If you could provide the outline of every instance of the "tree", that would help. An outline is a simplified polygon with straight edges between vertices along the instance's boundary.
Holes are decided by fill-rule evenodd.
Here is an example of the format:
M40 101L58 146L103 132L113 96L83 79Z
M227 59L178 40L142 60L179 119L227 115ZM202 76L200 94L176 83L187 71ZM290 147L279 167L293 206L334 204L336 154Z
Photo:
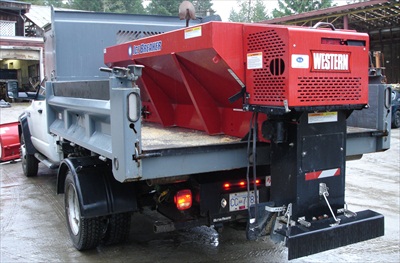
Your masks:
M263 2L262 0L238 0L237 2L239 7L240 7L239 11L237 12L233 9L231 10L229 18L229 21L234 22L258 22L263 20L267 20L269 17L266 12L266 7Z
M252 22L257 22L261 21L266 20L270 17L269 16L266 11L266 7L262 1L257 0L254 6L254 7L252 15Z
M181 4L182 0L152 0L149 4L146 9L149 14L156 15L167 15L178 16L178 13L180 2Z
M106 12L121 13L140 14L144 14L147 12L143 6L143 0L19 0L21 1L30 3L34 5L50 6L59 7L65 7L73 9L91 11Z
M67 2L67 6L72 9L82 10L91 11L96 11L98 12L105 11L104 8L104 1L102 0L89 0L91 1L85 0L68 0Z
M48 6L60 7L64 7L64 4L62 0L45 0L45 5Z
M46 5L44 4L45 0L30 0L32 1L26 0L20 0L23 2L29 3L33 5Z
M212 5L211 0L193 0L195 1L191 1L195 8L196 12L196 16L202 17L210 15L213 15L215 12L216 11L212 9Z
M143 5L143 0L120 0L126 8L127 10L131 10L132 11L126 13L141 14L146 14L146 11ZM129 6L130 8L127 7Z
M137 14L141 14L146 13L141 0L68 0L67 5L69 8L73 9L91 11L102 12L125 13ZM59 1L57 0L51 0L54 1Z
M144 7L143 6L143 1L141 0L119 0L113 1L115 0L109 0L108 4L110 4L109 8L109 12L120 13L141 14L145 14L146 12Z
M62 0L21 0L22 2L26 2L32 4L32 5L49 6L60 7L64 7L64 4Z
M279 8L275 8L272 12L273 17L275 18L285 16L302 13L325 8L332 7L332 0L302 0L298 1L288 0L278 0L278 4Z

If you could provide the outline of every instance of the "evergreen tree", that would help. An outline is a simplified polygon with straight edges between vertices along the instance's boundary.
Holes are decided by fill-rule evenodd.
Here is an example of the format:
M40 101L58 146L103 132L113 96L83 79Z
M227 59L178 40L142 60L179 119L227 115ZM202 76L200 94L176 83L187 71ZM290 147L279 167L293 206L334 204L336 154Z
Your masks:
M215 12L216 11L212 9L212 5L211 0L193 0L195 1L191 1L195 8L196 12L196 16L203 17L210 15L213 15Z
M29 3L33 5L45 5L45 0L20 0L23 2Z
M178 16L179 5L181 4L182 0L152 0L150 4L148 5L146 9L149 14L156 15L163 15Z
M119 13L140 14L145 14L146 12L144 7L143 6L143 1L141 0L108 0L109 6L109 12Z
M120 0L123 4L125 6L126 10L128 10L130 11L125 13L140 14L146 14L146 11L143 5L143 1L141 0Z
M269 18L269 14L268 16L266 9L266 6L265 6L263 1L257 0L254 6L254 8L252 14L252 22L257 22L261 21L266 20Z
M69 8L73 9L91 11L102 12L125 13L138 14L142 14L146 13L141 0L68 0L67 5ZM51 0L54 1L59 1L57 0Z
M45 5L48 6L60 7L64 7L64 4L62 0L45 0Z
M20 0L20 1L32 4L32 5L49 6L60 7L64 7L64 4L62 0Z
M104 8L105 10L104 0L89 0L91 1L85 0L68 0L67 5L69 8L73 9L91 11L101 12L105 11Z
M262 0L238 0L237 2L239 7L240 7L239 11L237 12L233 9L231 10L229 18L229 21L234 22L257 22L261 21L266 20L269 18L266 11L266 7L263 2Z
M296 1L290 0L278 0L278 4L279 8L275 8L272 12L272 14L274 18L307 12L314 10L317 10L325 8L332 7L332 4L333 0L300 0Z

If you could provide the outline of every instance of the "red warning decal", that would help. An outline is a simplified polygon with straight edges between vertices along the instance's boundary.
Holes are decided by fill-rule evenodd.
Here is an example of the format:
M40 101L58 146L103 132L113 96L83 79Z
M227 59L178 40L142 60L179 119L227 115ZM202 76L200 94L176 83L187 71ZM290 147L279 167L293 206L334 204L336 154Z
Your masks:
M333 169L319 171L311 172L305 174L305 181L312 180L329 177L336 176L340 175L341 170L340 168L337 168Z

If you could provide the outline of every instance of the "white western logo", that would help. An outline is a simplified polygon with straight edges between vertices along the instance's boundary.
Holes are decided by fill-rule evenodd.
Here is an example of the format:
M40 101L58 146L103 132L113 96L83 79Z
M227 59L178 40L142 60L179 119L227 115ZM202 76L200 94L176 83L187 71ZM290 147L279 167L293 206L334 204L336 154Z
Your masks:
M316 70L334 70L345 71L349 71L349 54L329 53L313 53L313 69Z

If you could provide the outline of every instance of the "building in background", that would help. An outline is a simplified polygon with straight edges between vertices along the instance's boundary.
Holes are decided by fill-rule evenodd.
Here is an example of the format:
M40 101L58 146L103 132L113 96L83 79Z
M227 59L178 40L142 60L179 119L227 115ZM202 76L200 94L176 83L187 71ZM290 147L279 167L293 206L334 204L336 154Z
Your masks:
M29 91L34 84L42 80L44 73L44 40L43 35L44 29L50 22L50 7L39 6L35 6L25 2L14 1L10 0L1 0L0 3L0 99L7 99L6 92L6 82L12 80L17 80L19 89L23 91Z

